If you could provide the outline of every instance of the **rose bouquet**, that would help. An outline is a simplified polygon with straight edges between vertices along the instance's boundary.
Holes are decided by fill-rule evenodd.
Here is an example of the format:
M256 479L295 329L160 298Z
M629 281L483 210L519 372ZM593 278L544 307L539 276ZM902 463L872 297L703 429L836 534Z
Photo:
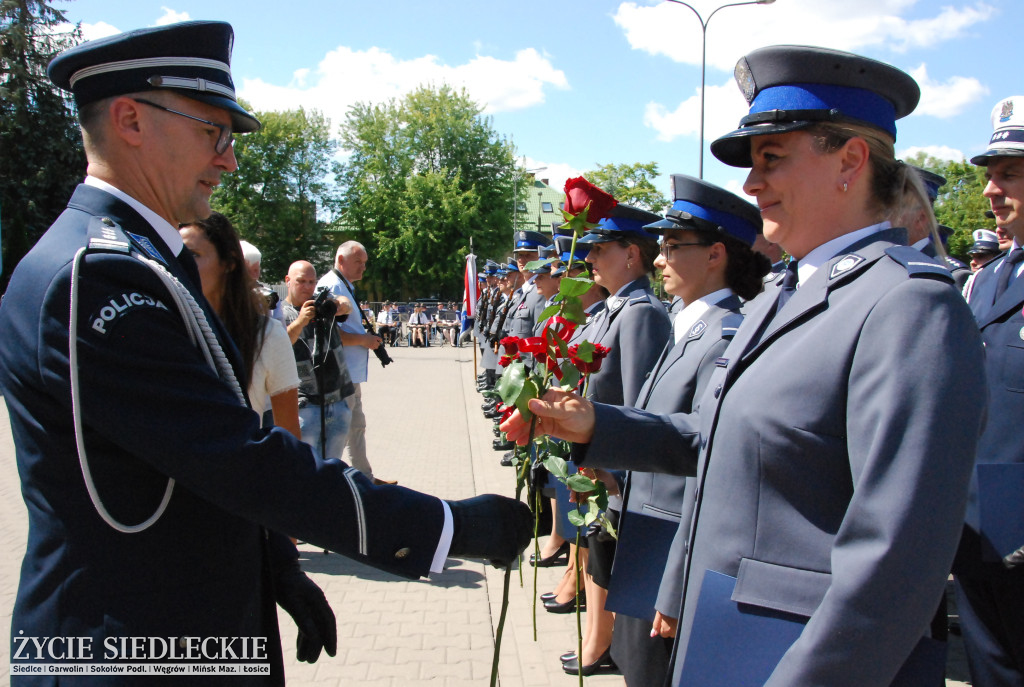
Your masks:
M516 448L513 463L516 469L516 498L520 497L534 472L531 468L539 463L571 490L576 508L567 513L569 520L577 529L577 557L576 566L578 655L582 655L579 605L580 568L578 558L579 528L597 522L615 537L614 529L604 514L608 503L608 493L604 483L581 472L569 474L567 442L547 437L535 437L536 420L528 408L529 400L540 397L550 388L585 394L590 375L598 372L609 348L585 340L569 345L577 328L586 323L586 317L580 297L595 284L587 273L577 276L563 276L553 302L538 318L546 323L540 336L526 338L506 337L499 342L505 351L499 362L504 370L492 393L500 398L501 422L518 409L523 419L531 423L529 442ZM608 217L618 201L580 176L565 182L564 226L572 230L569 264L573 264L577 239L596 227L598 222ZM491 684L496 684L501 637L508 604L508 592L511 572L507 569L501 611L496 632ZM540 488L531 489L530 507L537 513L540 506ZM537 571L534 567L534 637L536 641L536 602ZM539 544L534 531L535 557L540 559ZM531 270L543 264L539 261L526 266ZM585 503L586 513L579 507Z

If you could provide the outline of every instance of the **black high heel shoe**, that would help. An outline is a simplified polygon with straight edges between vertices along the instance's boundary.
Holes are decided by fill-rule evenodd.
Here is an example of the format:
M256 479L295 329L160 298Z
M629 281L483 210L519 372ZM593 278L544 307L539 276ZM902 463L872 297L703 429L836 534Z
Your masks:
M568 661L576 659L576 654L575 649L567 652L560 655L560 661L563 665Z
M535 554L530 554L530 565L537 567L553 567L557 565L568 565L569 551L569 541L564 541L562 545L557 549L555 553L538 561Z
M589 676L604 670L614 670L618 668L610 656L610 646L602 654L594 663L583 666L581 671L578 659L574 656L573 658L563 662L563 669L567 674L576 675L581 672L585 676Z
M554 599L543 602L544 607L547 612L558 614L563 614L574 613L576 608L575 597L561 604ZM580 611L586 610L586 601L585 592L581 590L579 593L580 605Z
M540 595L539 599L542 603L553 600L558 596L555 592L548 592Z

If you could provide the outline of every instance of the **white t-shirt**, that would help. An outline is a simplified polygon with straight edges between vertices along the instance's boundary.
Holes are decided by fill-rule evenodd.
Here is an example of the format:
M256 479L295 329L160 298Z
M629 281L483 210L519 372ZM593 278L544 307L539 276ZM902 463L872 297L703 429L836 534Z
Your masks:
M283 324L275 319L269 317L264 320L264 336L262 348L254 363L253 375L248 393L253 409L261 415L271 407L270 397L299 386L299 379L291 343Z

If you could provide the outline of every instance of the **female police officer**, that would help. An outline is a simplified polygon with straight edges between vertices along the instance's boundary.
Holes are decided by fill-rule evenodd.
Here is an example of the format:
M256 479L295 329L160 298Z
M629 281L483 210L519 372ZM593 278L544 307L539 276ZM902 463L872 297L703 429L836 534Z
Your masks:
M892 229L887 221L908 184L923 193L911 169L894 160L895 120L914 110L920 91L910 77L891 66L850 54L818 48L779 46L760 49L740 60L735 76L752 109L738 129L712 143L712 153L726 164L751 167L744 189L758 199L766 239L780 244L794 259L786 275L751 303L745 321L718 365L699 407L699 434L691 417L635 415L634 450L675 449L688 458L699 445L695 515L690 528L672 684L879 685L942 681L944 648L929 637L929 623L941 598L960 532L968 482L984 408L981 344L969 314L944 268L901 245L906 232ZM554 416L541 424L564 437L599 443L624 440L608 433L607 408L597 407L598 423L580 401L553 397L530 408Z

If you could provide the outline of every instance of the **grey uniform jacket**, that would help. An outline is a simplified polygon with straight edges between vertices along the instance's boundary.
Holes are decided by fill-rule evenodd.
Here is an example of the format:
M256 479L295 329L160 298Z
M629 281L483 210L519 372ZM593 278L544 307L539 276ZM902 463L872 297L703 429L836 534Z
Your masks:
M513 302L508 313L504 327L508 336L514 336L522 338L532 337L537 315L543 310L544 297L539 294L535 285L529 284L516 291L517 297Z
M694 621L703 581L709 570L739 579L725 607L757 609L759 614L781 614L804 624L761 680L774 687L890 685L926 632L943 591L956 545L985 402L980 341L968 310L942 267L901 245L906 232L889 230L870 236L822 265L773 319L779 282L748 304L746 319L715 370L699 405L699 443L690 416L651 417L627 438L635 455L666 448L665 436L675 430L681 464L693 458L693 446L700 444L697 502L692 522L673 677L673 685L705 633ZM749 652L720 658L721 662L749 662ZM761 635L734 638L741 644L766 639ZM617 441L603 430L593 440ZM702 645L697 654L715 652Z
M609 304L587 324L586 340L608 346L610 350L599 371L591 375L588 383L587 398L615 405L632 405L638 396L647 374L652 369L670 334L671 326L665 307L652 293L648 278L644 276L628 285L621 296L608 299Z
M645 517L663 521L688 524L693 511L695 483L692 477L660 473L680 472L678 452L674 450L657 455L645 455L645 460L662 469L651 471L630 471L627 478L618 549L609 590L608 608L618 611L618 596L647 601L657 595L672 535L669 531L667 541L653 541L655 532L665 532L662 523L644 522ZM640 392L635 407L655 413L690 413L707 384L717 360L722 356L742 320L740 299L733 294L709 308L678 343L670 339ZM671 617L677 612L685 555L667 559L672 568L664 577L679 581L672 589L666 589L653 607L645 603L644 618L653 619L655 609ZM600 443L592 443L587 459L588 465L600 464L615 468L631 467L633 453L611 457ZM616 407L603 406L602 423L608 423L607 431L629 433L632 429L628 420ZM649 573L657 576L652 589L637 589L638 580L625 577L648 577ZM649 533L645 541L637 541L633 531ZM636 602L622 605L622 612L626 612L639 606ZM640 531L641 522L647 527Z

